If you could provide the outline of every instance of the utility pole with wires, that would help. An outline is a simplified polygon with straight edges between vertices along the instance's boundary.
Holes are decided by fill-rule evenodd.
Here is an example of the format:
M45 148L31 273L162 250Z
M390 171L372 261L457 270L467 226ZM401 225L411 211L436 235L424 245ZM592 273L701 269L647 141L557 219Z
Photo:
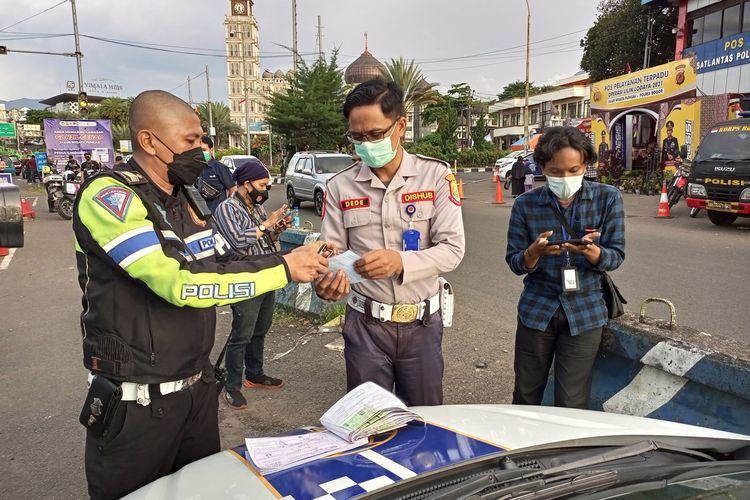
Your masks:
M297 7L296 0L291 0L292 8L292 21L293 37L292 41L293 57L293 68L295 72L297 71L299 54L298 52L297 29Z
M651 44L653 32L653 27L655 20L652 16L652 11L649 7L647 24L647 35L645 41L644 54L643 65L642 69L645 69L649 67L650 63Z
M216 134L214 128L213 123L212 108L210 87L209 69L207 64L205 67L206 84L207 90L207 103L209 123L209 128L208 135L213 139Z
M78 87L79 94L84 92L84 86L82 66L82 60L83 54L81 53L76 6L76 0L71 0L74 33L75 45L75 56L77 65Z
M529 89L530 85L529 80L530 54L530 41L531 19L529 0L526 0L527 12L527 29L526 52L525 83L524 123L524 153L528 152L530 140L529 135Z
M193 101L192 96L191 79L189 75L187 78L188 98L188 103L192 108Z
M319 57L320 60L324 60L323 43L322 27L321 20L321 16L317 16L317 41Z

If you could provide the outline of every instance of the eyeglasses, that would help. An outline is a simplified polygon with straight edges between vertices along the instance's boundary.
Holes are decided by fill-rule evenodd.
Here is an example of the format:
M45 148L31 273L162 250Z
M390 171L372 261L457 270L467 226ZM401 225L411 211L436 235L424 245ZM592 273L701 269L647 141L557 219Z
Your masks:
M389 130L390 132L398 121L396 119L388 128L381 132L376 132L358 133L350 131L346 132L346 137L349 142L353 144L360 144L363 142L368 142L377 143L381 142L390 136Z

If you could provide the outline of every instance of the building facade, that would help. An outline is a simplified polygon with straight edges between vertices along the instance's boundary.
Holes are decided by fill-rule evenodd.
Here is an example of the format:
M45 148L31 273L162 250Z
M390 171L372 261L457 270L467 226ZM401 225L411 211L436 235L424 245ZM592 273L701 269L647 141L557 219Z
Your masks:
M258 24L253 15L253 0L229 0L229 14L225 16L225 41L227 61L227 78L230 119L245 131L249 128L253 133L265 133L265 117L268 107L268 98L272 93L288 88L287 78L289 71L278 70L273 73L269 71L260 72L259 31ZM243 147L245 133L235 136L230 136L230 147Z
M588 73L581 72L570 77L556 81L554 90L529 97L529 123L530 135L551 126L569 125L578 126L590 113L590 99L591 87ZM498 148L505 150L511 150L511 144L524 137L524 117L525 97L516 97L494 103L489 108L489 114L495 118L491 121L496 127L492 132L492 140Z

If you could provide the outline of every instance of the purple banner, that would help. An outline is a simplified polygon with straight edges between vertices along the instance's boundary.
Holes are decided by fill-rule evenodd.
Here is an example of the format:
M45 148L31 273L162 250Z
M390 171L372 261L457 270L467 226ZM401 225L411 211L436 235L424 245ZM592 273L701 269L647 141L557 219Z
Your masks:
M53 157L56 168L60 169L64 167L71 155L80 165L84 160L84 153L91 153L92 159L98 161L101 165L112 167L114 162L114 153L111 128L111 120L59 119L44 119L44 132L47 154Z

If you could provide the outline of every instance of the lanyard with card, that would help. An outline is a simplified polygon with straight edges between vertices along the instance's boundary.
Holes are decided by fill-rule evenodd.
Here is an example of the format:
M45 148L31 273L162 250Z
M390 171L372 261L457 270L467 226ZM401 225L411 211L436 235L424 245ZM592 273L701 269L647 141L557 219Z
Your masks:
M571 264L570 251L565 252L566 263L561 269L561 285L563 293L572 293L580 290L578 271L576 267ZM573 202L571 213L571 220L569 225L565 219L560 206L556 199L553 198L557 218L561 221L561 229L563 241L575 236L568 233L567 227L572 228L575 218L577 206L577 201Z

